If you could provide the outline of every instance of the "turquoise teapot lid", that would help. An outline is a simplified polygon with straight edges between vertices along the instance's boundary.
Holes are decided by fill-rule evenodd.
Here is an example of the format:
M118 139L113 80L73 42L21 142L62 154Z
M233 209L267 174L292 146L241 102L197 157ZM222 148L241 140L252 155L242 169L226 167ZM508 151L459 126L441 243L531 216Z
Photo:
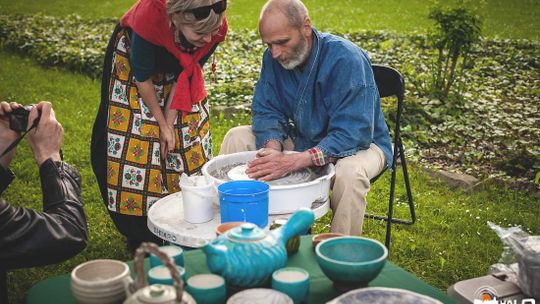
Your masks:
M252 223L245 223L240 226L231 230L228 236L231 240L246 241L253 241L262 239L266 237L266 232Z

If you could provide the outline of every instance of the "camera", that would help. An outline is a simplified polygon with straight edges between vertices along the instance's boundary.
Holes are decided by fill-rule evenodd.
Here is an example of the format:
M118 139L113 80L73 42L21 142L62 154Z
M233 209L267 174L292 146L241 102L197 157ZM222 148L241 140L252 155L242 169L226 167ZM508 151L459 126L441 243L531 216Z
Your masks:
M19 132L23 132L27 130L28 126L28 120L29 114L33 107L33 105L30 105L15 109L10 113L9 119L10 125L10 129ZM33 123L34 125L38 123L41 115L39 112L37 119Z

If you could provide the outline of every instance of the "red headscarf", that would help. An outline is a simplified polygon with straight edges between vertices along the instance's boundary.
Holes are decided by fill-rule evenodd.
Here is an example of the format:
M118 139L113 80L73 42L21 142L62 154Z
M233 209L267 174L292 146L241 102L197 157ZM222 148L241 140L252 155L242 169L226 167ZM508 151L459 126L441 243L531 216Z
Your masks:
M200 59L204 57L211 49L214 45L224 40L228 29L227 21L225 18L217 33L210 42L199 48L192 54L181 52L175 44L175 29L170 25L166 10L166 0L139 0L121 19L121 26L130 28L143 38L153 44L164 47L178 59L183 69L179 76L176 87L175 93L172 99L171 108L179 110L183 112L191 112L192 104L197 103L204 99L206 96L203 73L199 63Z

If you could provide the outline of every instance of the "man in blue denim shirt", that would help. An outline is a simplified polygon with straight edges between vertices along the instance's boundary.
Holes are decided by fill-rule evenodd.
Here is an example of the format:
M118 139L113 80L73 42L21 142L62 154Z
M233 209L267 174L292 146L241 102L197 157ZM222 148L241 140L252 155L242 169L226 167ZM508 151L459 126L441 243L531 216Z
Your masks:
M255 91L252 106L252 127L246 126L231 129L224 138L220 154L225 154L242 151L260 149L256 159L249 163L246 172L249 177L265 181L275 179L302 168L312 166L322 166L330 162L336 162L336 172L331 201L334 217L332 221L332 231L348 234L360 235L366 206L366 196L370 187L370 180L391 165L392 151L388 129L381 108L380 101L369 58L364 51L349 41L333 35L319 32L312 27L304 4L298 0L269 0L262 10L259 23L259 30L262 40L268 47L264 54L262 70ZM302 152L294 154L283 154L282 149Z

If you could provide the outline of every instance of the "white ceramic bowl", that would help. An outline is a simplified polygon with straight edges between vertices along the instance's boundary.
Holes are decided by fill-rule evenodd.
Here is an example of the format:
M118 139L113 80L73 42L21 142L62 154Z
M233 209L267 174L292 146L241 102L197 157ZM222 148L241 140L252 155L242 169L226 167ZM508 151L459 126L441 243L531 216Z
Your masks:
M333 164L329 164L325 169L323 175L312 181L290 185L270 185L269 198L269 215L284 214L289 214L303 207L311 208L313 202L324 202L328 200L331 180L335 173L335 168ZM249 151L217 156L205 164L202 169L203 175L213 181L216 187L227 180L220 179L210 174L220 168L239 163L245 163L255 158L257 151ZM290 154L296 152L286 152Z
M370 287L366 288L361 288L350 291L328 302L327 304L384 304L389 303L412 304L442 304L441 302L433 298L410 291L402 289L378 287Z
M228 299L226 303L229 304L293 304L292 299L287 295L281 292L272 289L262 288L253 288L241 291L235 294Z
M77 266L71 271L71 289L74 296L79 303L88 304L98 304L115 303L121 301L126 298L125 287L125 283L131 278L129 268L127 264L121 261L105 259L90 260Z

